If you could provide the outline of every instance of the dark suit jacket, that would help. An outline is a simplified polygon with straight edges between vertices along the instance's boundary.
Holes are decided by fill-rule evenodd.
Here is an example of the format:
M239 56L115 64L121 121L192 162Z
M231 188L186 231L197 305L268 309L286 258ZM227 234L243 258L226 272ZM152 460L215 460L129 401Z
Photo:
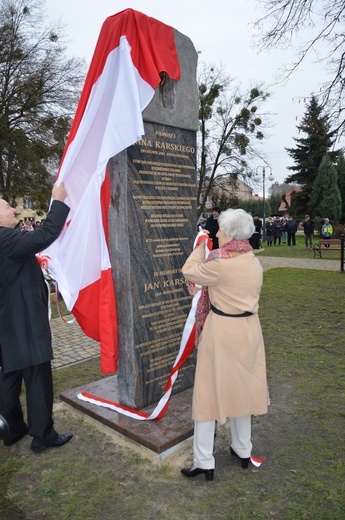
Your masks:
M52 359L51 333L48 315L48 292L41 269L35 255L49 246L59 235L67 218L69 207L61 201L53 201L46 220L41 227L34 231L28 232L21 232L17 229L0 227L0 363L5 373L40 364Z
M216 249L219 248L218 238L216 236L219 230L218 219L215 219L211 214L211 216L207 218L206 222L205 229L209 231L209 237L212 239L213 243L212 249Z

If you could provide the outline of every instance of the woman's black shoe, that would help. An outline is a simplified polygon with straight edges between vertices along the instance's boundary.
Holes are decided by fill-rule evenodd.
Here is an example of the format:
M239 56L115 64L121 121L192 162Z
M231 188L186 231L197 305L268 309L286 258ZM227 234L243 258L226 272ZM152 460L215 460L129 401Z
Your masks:
M239 457L239 456L230 446L230 453L235 456L241 460L241 465L242 469L247 469L249 465L250 459L250 457L247 458L243 458Z
M214 469L207 469L193 468L193 467L189 469L187 468L182 469L181 472L184 476L191 478L195 477L201 474L205 474L205 480L208 481L213 481L214 479Z

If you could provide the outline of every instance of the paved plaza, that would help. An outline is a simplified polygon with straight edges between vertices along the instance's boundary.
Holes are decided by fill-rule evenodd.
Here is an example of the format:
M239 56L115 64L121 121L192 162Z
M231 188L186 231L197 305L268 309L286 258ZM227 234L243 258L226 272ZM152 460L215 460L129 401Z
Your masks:
M99 356L99 343L86 336L81 330L77 322L69 323L67 321L71 320L71 317L65 317L65 321L59 317L51 321L53 339L54 359L52 363L53 369L59 369L63 367L70 366ZM258 254L258 257L265 271L271 268L287 267L291 268L314 269L334 271L340 271L340 262L332 260L288 258L265 257Z
M82 331L76 321L72 323L67 323L61 318L51 319L51 323L53 342L54 359L52 362L53 369L58 369L78 363L99 356L99 343L86 336ZM70 316L65 319L72 320Z

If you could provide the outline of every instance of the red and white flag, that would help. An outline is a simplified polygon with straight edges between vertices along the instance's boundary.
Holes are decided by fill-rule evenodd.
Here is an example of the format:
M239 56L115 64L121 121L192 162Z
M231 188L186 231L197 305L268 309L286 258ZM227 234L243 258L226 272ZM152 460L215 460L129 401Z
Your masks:
M180 72L174 37L173 28L132 9L128 9L106 19L102 27L61 162L57 182L64 182L68 193L66 202L71 208L66 225L58 240L43 253L50 256L49 271L57 282L68 309L72 311L85 334L100 342L101 372L106 373L116 372L117 368L117 329L116 304L107 239L108 235L107 217L110 198L109 181L106 170L109 159L139 140L145 132L141 113L151 100L160 81L160 72L166 72L171 79L180 80Z

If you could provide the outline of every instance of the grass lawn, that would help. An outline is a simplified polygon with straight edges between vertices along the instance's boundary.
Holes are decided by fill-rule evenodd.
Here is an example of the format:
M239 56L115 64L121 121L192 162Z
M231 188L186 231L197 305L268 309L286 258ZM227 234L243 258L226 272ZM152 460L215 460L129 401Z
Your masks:
M42 518L53 520L107 520L120 519L199 520L203 519L242 520L256 519L311 520L343 520L345 509L344 409L345 396L344 311L345 277L340 272L286 269L269 269L264 275L264 283L260 305L260 315L266 347L271 406L268 415L253 418L253 453L266 459L261 468L242 469L229 453L229 433L226 425L218 429L215 452L216 462L215 481L207 484L201 476L189 481L180 475L180 468L192 462L192 447L157 465L146 457L120 444L65 407L56 407L55 418L58 431L73 431L75 436L67 446L38 454L30 451L27 437L11 448L0 447L0 518L4 520L35 520ZM99 378L98 359L54 372L56 402L60 392Z

